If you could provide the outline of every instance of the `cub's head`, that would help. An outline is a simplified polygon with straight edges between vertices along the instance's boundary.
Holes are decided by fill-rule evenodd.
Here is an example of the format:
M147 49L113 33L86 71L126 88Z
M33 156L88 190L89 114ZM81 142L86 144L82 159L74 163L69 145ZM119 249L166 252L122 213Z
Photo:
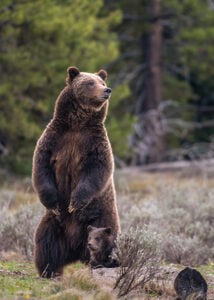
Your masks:
M106 228L97 228L90 225L89 225L87 229L88 229L88 244L87 244L89 251L95 253L104 252L114 247L114 237L112 233L112 231L110 227Z
M106 86L107 72L102 69L96 73L92 73L80 72L78 68L74 67L69 67L67 70L67 75L66 82L68 87L71 87L76 100L83 108L88 109L100 110L104 104L110 97L111 93L111 89Z

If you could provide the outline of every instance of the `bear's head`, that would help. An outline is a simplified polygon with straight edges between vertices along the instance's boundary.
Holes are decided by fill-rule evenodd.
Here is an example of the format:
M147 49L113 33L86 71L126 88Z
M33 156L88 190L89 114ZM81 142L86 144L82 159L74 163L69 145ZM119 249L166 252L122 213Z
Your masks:
M111 93L111 89L107 87L105 82L107 78L107 72L101 69L96 73L92 73L80 72L78 68L74 67L69 67L67 70L68 76L67 74L66 82L68 87L71 88L76 100L80 106L84 109L92 109L96 111L100 110L106 102L110 97Z
M112 233L112 231L110 227L105 228L107 227L100 228L94 227L90 225L89 225L87 229L88 229L88 242L87 246L90 252L96 253L103 252L107 251L107 250L111 249L115 246L114 237Z

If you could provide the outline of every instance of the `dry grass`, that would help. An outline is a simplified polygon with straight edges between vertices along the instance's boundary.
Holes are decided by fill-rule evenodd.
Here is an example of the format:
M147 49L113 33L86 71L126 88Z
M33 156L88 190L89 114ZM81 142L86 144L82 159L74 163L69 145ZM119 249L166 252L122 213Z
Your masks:
M210 262L214 260L214 247L213 249L214 231L213 229L214 221L213 217L214 213L214 188L210 186L209 180L206 186L205 181L200 187L199 183L201 179L197 178L196 180L192 179L188 180L183 178L175 178L171 185L172 175L165 178L161 177L157 181L157 175L155 175L152 182L150 182L150 187L154 189L154 193L129 192L127 191L132 184L131 180L125 186L126 190L122 191L122 195L119 199L119 210L121 218L122 229L126 232L129 227L142 227L148 226L153 232L157 232L162 240L161 247L163 259L169 262L195 266ZM151 173L148 178L151 180Z
M20 190L18 191L14 190L2 189L0 192L0 204L1 208L0 215L1 222L0 223L0 252L10 251L14 251L20 253L18 254L24 255L27 259L31 259L33 255L34 232L41 216L43 211L43 207L39 203L35 203L35 196L31 193L27 193Z
M123 233L123 237L128 234L134 242L132 246L145 241L140 246L140 250L144 249L149 236L142 234L146 227L153 241L153 245L158 245L158 251L154 251L152 266L154 267L156 262L171 262L194 266L205 264L211 267L214 260L213 242L214 238L213 224L214 206L214 179L206 176L187 177L177 173L149 174L131 171L117 172L116 177L117 195ZM33 249L33 238L35 229L43 212L43 208L32 192L30 180L13 180L6 182L2 182L2 187L0 191L1 220L0 227L0 259L10 260L14 259L19 262L21 258L31 260ZM49 282L44 288L45 298L52 299L83 299L112 300L118 298L110 290L113 286L118 275L111 280L112 284L108 285L108 277L101 276L106 281L100 279L95 282L88 269L82 266L77 271L72 265L71 269L68 268L62 282ZM172 299L172 292L167 285L160 287L159 280L155 283L154 278L145 284L138 284L139 289L131 293L131 299ZM204 266L201 274L211 274L206 278L210 284L208 299L213 299L214 291L214 275L209 267ZM9 272L3 282L8 282L8 289L10 286L10 279L15 276ZM29 274L29 280L33 281L32 286L38 286L33 280L38 280L35 275ZM140 228L140 230L130 233L129 228ZM145 265L141 259L142 267L140 271L143 275ZM32 292L41 299L35 288ZM19 281L14 281L16 285L18 290ZM30 285L26 284L26 292ZM147 255L142 252L142 258ZM121 249L127 250L124 245ZM14 289L13 293L18 297ZM134 253L131 246L130 251ZM137 256L141 258L138 252Z

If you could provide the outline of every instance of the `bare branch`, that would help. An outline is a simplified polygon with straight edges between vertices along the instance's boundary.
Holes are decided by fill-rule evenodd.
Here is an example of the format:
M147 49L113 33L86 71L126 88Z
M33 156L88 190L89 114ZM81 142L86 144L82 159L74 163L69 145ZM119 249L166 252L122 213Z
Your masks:
M118 258L121 263L120 271L114 287L118 289L118 297L122 297L128 294L133 290L142 289L146 283L153 279L160 265L160 254L158 248L158 239L157 235L144 229L145 230L140 229L132 228L128 232L121 236L118 241Z

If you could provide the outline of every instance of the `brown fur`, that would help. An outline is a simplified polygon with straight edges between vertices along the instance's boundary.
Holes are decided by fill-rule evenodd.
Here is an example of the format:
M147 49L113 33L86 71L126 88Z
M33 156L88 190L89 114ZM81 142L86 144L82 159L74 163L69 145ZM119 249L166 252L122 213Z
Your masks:
M116 247L115 238L110 227L101 228L97 228L90 225L88 227L88 247L90 254L90 264L92 268L106 267L110 268L119 266L119 263L115 254L116 252Z
M71 66L68 70L67 84L58 97L56 104L53 118L47 126L38 142L34 153L32 178L34 188L38 195L42 204L48 209L38 227L35 238L35 262L40 276L50 277L62 272L64 265L79 260L88 263L89 255L87 247L87 226L91 225L99 227L111 226L113 235L116 236L120 229L115 197L115 192L113 180L113 171L114 167L111 147L104 124L108 108L108 102L111 90L107 88L105 82L108 73L101 69L97 74L85 73L80 73L78 69Z

